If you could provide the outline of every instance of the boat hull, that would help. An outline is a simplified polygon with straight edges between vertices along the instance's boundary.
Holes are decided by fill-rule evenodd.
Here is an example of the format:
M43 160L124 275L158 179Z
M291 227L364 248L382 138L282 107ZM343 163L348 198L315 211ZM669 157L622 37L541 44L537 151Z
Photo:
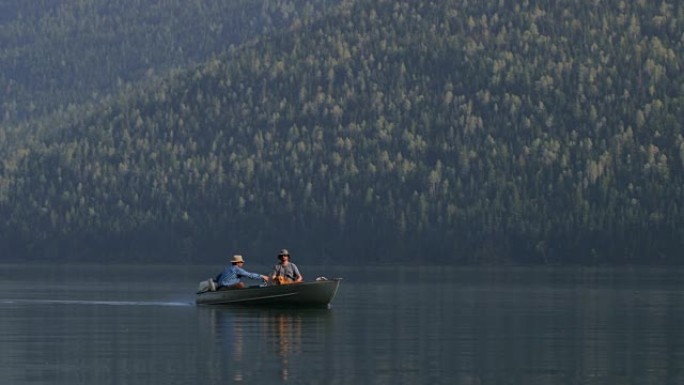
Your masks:
M196 305L234 305L249 306L253 305L264 306L295 306L318 307L327 307L333 300L342 278L331 279L277 286L251 287L240 289L212 291L197 294Z

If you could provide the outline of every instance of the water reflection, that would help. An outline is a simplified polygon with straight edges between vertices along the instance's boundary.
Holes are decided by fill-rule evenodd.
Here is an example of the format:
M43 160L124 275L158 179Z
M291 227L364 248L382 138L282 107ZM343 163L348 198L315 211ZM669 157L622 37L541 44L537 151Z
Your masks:
M274 314L268 324L272 326L272 330L269 330L269 333L274 333L270 339L272 340L273 350L281 359L281 379L287 381L289 376L288 357L295 354L301 354L302 336L302 320L300 314Z
M304 352L303 346L310 347L322 343L330 332L332 321L332 309L260 308L207 308L211 334L210 338L220 349L221 362L216 364L221 365L227 377L236 383L246 382L253 377L273 376L283 383L298 377L298 371L307 369L300 363Z

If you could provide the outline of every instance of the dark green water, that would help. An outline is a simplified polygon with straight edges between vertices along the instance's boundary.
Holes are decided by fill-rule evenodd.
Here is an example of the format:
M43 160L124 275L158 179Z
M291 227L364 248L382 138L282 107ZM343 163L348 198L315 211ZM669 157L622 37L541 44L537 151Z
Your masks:
M0 372L6 384L478 384L684 384L684 281L681 269L567 269L414 267L299 267L308 280L320 275L345 278L330 310L201 308L192 304L197 282L214 274L221 266L105 267L88 266L0 265ZM266 272L266 267L249 266L250 270Z

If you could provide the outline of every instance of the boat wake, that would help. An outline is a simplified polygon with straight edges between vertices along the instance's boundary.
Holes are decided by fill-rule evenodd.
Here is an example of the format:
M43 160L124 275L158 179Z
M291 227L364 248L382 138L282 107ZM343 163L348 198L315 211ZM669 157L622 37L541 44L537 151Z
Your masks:
M5 305L18 304L34 305L38 304L45 305L55 304L62 305L94 305L117 306L192 306L195 304L191 302L147 301L114 301L92 300L77 300L41 299L0 299L0 303Z

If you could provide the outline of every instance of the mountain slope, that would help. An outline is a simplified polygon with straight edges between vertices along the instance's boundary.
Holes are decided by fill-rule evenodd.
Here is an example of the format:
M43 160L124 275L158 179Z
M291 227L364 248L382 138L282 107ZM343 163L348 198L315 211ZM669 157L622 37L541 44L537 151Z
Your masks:
M681 263L684 142L682 135L682 42L677 34L684 18L681 4L625 4L614 0L590 6L569 1L501 5L497 0L468 3L457 1L411 2L347 0L323 18L299 19L284 32L236 48L198 68L170 77L156 88L122 93L119 99L65 127L54 127L59 137L16 152L4 165L0 195L4 221L5 247L15 253L98 253L201 257L238 249L260 254L286 244L308 258L373 261L575 263Z
M315 17L318 12L336 1L332 0L183 0L148 1L136 0L125 0L114 2L102 0L74 1L37 1L9 0L0 5L0 44L0 123L13 124L64 109L70 105L98 101L102 96L119 91L127 84L153 79L164 74L171 69L184 68L195 63L202 62L234 45L250 41L261 34L276 31L301 17Z

